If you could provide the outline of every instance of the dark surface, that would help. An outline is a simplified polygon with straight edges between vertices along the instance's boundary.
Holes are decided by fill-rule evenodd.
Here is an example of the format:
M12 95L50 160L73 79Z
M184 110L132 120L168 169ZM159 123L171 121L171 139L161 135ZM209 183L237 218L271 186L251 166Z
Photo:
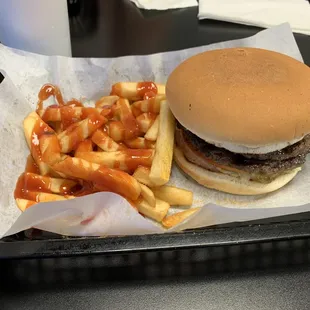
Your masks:
M145 252L119 255L111 252L127 250L145 250L162 246L164 241L158 241L159 236L141 237L134 239L98 239L94 241L83 239L43 241L25 241L23 236L17 236L21 241L8 242L0 244L0 255L4 257L17 254L51 256L59 254L89 254L95 246L99 255L108 252L111 256L93 255L57 258L6 260L0 260L0 309L79 309L239 309L269 309L309 309L310 295L310 269L309 214L286 218L283 223L261 224L236 228L239 224L232 224L224 229L188 233L184 236L176 234L165 240L164 246L171 248L201 246L200 249L169 250L157 252ZM257 28L210 21L198 22L196 8L162 12L142 12L128 1L111 0L97 1L79 1L70 7L73 56L85 57L111 57L130 54L145 54L179 49L249 36L257 32ZM306 63L310 65L310 37L295 35ZM220 240L235 244L228 246L220 246ZM247 240L251 244L243 244Z
M309 283L309 270L300 267L275 271L267 273L261 271L240 273L233 273L221 275L208 275L197 277L184 277L169 279L153 279L125 281L121 280L111 282L103 281L95 285L88 283L77 285L62 285L44 290L30 286L25 289L20 289L5 296L1 302L3 309L8 310L22 309L28 310L65 309L70 310L95 309L152 309L173 310L206 309L210 310L221 309L229 310L236 309L240 310L247 309L256 310L309 309L310 298Z
M72 15L71 19L72 47L73 56L80 57L111 57L138 54L148 54L160 52L176 50L230 40L243 38L253 35L262 29L260 28L209 20L199 21L197 17L198 11L196 7L186 9L163 11L144 11L139 9L132 3L128 0L108 0L102 1L98 0L86 1L80 1ZM299 34L295 34L295 38L303 56L305 63L310 64L310 36Z
M308 309L310 300L309 281L309 269L298 268L294 269L267 273L261 272L249 272L241 274L234 273L220 276L206 276L198 278L185 278L162 280L151 280L131 281L130 284L122 281L104 282L96 286L88 284L81 286L72 286L60 287L45 291L33 291L32 289L16 293L3 299L2 304L5 310L26 309L40 310L51 309L65 309L69 310L96 309L137 309L167 309L171 310L206 309L210 310L221 309L230 310L234 309L238 310L247 309L255 310L286 309Z
M0 299L1 309L32 309L36 310L63 309L180 309L234 309L238 310L249 309L253 310L288 309L309 309L310 295L310 244L309 240L297 240L295 241L268 242L243 246L238 245L175 251L135 253L127 255L97 256L80 256L69 258L58 258L0 261L1 280L0 285Z

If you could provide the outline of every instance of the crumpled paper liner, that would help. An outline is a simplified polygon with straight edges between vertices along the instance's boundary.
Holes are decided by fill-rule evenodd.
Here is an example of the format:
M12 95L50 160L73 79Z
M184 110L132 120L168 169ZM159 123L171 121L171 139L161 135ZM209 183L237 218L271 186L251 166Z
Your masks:
M280 52L303 61L288 23L263 31L249 38L178 51L144 56L129 56L116 58L96 59L69 58L57 56L49 57L25 52L0 45L0 65L5 78L0 85L0 123L2 132L0 136L0 153L1 157L0 174L0 236L13 234L31 227L66 235L87 236L126 235L158 233L168 232L156 223L140 215L121 197L112 193L99 193L66 201L42 203L31 207L21 214L15 204L13 196L16 180L24 168L29 151L26 145L22 128L22 121L27 114L35 109L38 91L43 84L49 82L58 85L63 92L65 98L87 98L90 103L104 94L108 94L112 84L119 81L152 80L163 84L172 70L185 59L200 52L215 49L231 47L257 47ZM310 160L301 171L293 181L279 191L262 196L250 197L231 195L204 188L185 176L176 166L173 167L170 184L194 191L194 206L204 207L187 220L168 231L174 231L239 221L246 221L310 211ZM183 208L171 208L170 213L175 212Z

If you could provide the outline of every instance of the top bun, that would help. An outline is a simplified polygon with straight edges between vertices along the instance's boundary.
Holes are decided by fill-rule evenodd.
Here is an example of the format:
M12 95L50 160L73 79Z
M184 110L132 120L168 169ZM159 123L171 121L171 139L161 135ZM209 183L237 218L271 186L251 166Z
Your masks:
M261 49L251 48L232 48L205 52L192 57L180 64L172 73L168 79L166 86L166 95L172 111L179 122L190 131L206 141L236 152L265 153L283 148L301 139L310 132L310 69L304 64L288 56L278 53Z

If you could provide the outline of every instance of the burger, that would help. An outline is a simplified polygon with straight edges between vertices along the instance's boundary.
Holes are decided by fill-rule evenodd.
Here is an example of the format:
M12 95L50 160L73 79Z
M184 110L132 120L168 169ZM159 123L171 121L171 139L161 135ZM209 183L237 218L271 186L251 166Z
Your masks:
M171 110L177 121L174 158L177 164L184 172L203 186L232 194L247 195L263 194L277 190L292 180L301 169L310 150L310 69L304 64L288 56L276 52L253 48L232 48L215 50L202 53L187 59L176 68L169 77L166 86L166 94Z

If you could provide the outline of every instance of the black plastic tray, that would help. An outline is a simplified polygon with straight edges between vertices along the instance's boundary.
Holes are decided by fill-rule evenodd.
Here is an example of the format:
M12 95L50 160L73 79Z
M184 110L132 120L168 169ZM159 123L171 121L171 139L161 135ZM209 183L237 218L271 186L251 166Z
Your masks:
M145 54L180 49L250 36L262 29L257 28L214 21L207 21L199 22L197 18L197 8L159 12L140 11L129 1L117 1L113 0L99 1L85 1L77 1L78 5L70 8L71 19L71 39L73 56L82 57L109 57L133 54ZM281 217L246 223L235 223L202 229L171 234L100 238L70 238L48 233L31 230L0 240L0 258L45 257L67 256L97 254L111 254L182 249L236 245L300 239L310 238L310 213ZM310 36L296 34L295 38L306 63L310 65ZM116 21L112 18L115 14L119 17ZM154 39L145 41L150 38Z
M239 245L258 243L267 242L265 241L275 242L283 240L298 240L306 238L310 238L310 212L305 213L250 222L236 223L186 231L179 233L156 234L139 236L101 237L67 237L32 229L20 233L0 240L0 258L53 257L98 254L119 254L148 251L158 251L220 246Z

